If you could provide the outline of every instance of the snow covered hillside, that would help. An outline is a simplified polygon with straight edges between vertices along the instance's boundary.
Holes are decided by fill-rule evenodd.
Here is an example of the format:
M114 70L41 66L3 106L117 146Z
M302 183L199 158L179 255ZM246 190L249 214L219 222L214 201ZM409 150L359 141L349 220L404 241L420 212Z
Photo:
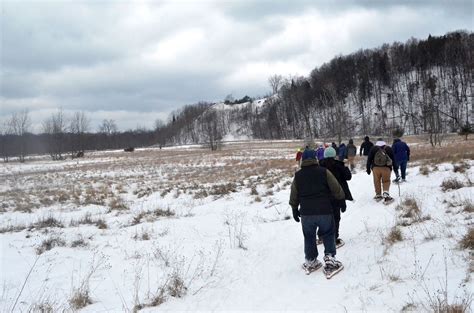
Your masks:
M396 201L386 206L373 200L372 176L365 174L362 158L349 186L355 199L342 215L340 234L347 244L337 250L337 257L345 266L344 271L327 281L320 270L307 276L300 267L304 260L302 227L292 219L288 202L292 176L296 168L293 155L301 142L276 141L271 142L245 142L229 144L214 152L194 146L160 149L144 149L131 153L107 151L88 154L84 159L53 162L37 159L24 164L10 163L0 165L0 237L1 243L0 268L0 307L2 312L49 311L115 312L140 310L144 312L163 311L330 311L334 312L371 311L383 312L430 311L450 305L472 310L472 284L474 265L472 260L474 195L474 161L453 159L450 163L421 160L421 156L431 152L423 142L413 143L413 160L408 169L407 183L390 186ZM432 156L446 147L431 151ZM465 149L472 149L472 139Z

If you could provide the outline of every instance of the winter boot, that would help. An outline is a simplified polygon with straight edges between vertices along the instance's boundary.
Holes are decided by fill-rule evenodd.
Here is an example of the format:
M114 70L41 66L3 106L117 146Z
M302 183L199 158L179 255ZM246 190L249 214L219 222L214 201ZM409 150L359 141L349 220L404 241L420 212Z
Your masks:
M383 194L384 203L387 204L388 204L394 201L394 199L390 196L388 192L384 191Z
M324 255L324 260L325 264L323 268L323 271L327 279L329 279L343 269L343 266L341 262L335 259L335 257L328 255Z
M400 181L400 177L397 177L391 182L395 183L399 183Z
M303 263L302 267L303 269L306 273L308 275L313 272L319 269L322 265L322 263L316 259L312 260L307 260Z
M375 195L374 199L378 202L382 200L383 199L382 195L378 194L376 195Z

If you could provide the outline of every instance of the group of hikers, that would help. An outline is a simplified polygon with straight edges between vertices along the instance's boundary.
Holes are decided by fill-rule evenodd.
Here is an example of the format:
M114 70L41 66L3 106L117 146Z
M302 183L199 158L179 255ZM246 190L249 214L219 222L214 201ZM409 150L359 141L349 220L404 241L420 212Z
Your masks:
M300 168L295 174L291 187L290 199L289 203L292 208L293 217L296 222L301 221L304 239L304 248L305 260L303 267L307 274L323 266L317 258L318 254L317 244L322 243L324 247L324 265L323 271L328 279L344 268L342 263L335 258L336 248L345 244L339 236L339 226L341 218L341 213L346 211L346 200L352 201L353 199L348 183L356 169L355 158L358 151L351 138L346 146L343 142L338 147L335 142L328 144L321 143L314 149L309 144L303 149L298 149L296 159ZM375 192L374 200L379 201L383 200L387 204L394 201L389 192L392 168L395 173L394 183L406 182L406 170L410 155L410 150L407 144L397 137L390 147L381 137L373 144L367 135L359 150L359 156L365 159L366 172L369 176L372 172ZM347 159L348 167L343 163Z

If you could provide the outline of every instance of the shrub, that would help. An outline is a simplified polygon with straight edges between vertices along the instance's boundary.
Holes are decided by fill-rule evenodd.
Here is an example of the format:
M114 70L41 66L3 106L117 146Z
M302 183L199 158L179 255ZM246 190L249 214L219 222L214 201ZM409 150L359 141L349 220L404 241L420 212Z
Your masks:
M396 226L392 228L385 239L385 242L390 245L392 245L395 243L403 240L403 236L401 230L397 227Z
M88 287L86 288L80 288L75 290L69 301L70 304L73 309L78 310L87 306L88 305L93 303L92 300L89 295L89 289Z
M464 136L466 141L468 139L468 135L474 133L474 130L472 126L468 123L467 123L461 127L458 133L460 136Z
M460 247L464 249L469 249L473 250L474 248L474 228L471 227L468 231L466 235L461 239L460 243Z
M465 162L461 162L461 163L453 165L453 172L465 173L466 171L466 170L470 169L470 165L469 164Z
M44 217L38 220L34 223L29 226L29 230L34 229L41 229L50 227L54 227L63 228L64 226L61 221L58 220L52 216L47 216L49 217Z
M425 176L429 175L430 171L429 167L425 165L421 165L423 166L420 166L419 170L420 174L424 175Z
M459 189L464 187L464 183L455 178L449 178L442 181L441 187L443 191L454 190Z
M463 211L469 213L473 213L474 211L474 205L471 200L466 199L463 204Z
M44 240L43 241L40 246L36 247L36 253L39 255L45 252L46 251L48 251L55 247L60 246L64 246L66 245L65 241L58 237L53 236L49 238Z

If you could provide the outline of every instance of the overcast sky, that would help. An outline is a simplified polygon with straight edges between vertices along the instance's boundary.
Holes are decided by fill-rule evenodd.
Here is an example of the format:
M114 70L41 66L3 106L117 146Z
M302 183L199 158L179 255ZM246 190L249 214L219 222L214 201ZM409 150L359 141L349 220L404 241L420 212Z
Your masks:
M362 48L371 48L396 41L404 42L411 37L422 39L430 35L442 35L447 32L462 29L473 31L473 1L336 1L219 0L173 1L0 1L1 71L0 122L16 111L29 109L35 133L41 131L41 122L60 107L69 115L76 111L85 111L92 121L91 130L96 131L102 119L114 119L121 130L139 127L151 128L158 117L166 121L170 112L183 106L201 101L221 101L230 93L236 98L269 94L268 77L273 74L307 76L311 70L339 54L347 54Z

